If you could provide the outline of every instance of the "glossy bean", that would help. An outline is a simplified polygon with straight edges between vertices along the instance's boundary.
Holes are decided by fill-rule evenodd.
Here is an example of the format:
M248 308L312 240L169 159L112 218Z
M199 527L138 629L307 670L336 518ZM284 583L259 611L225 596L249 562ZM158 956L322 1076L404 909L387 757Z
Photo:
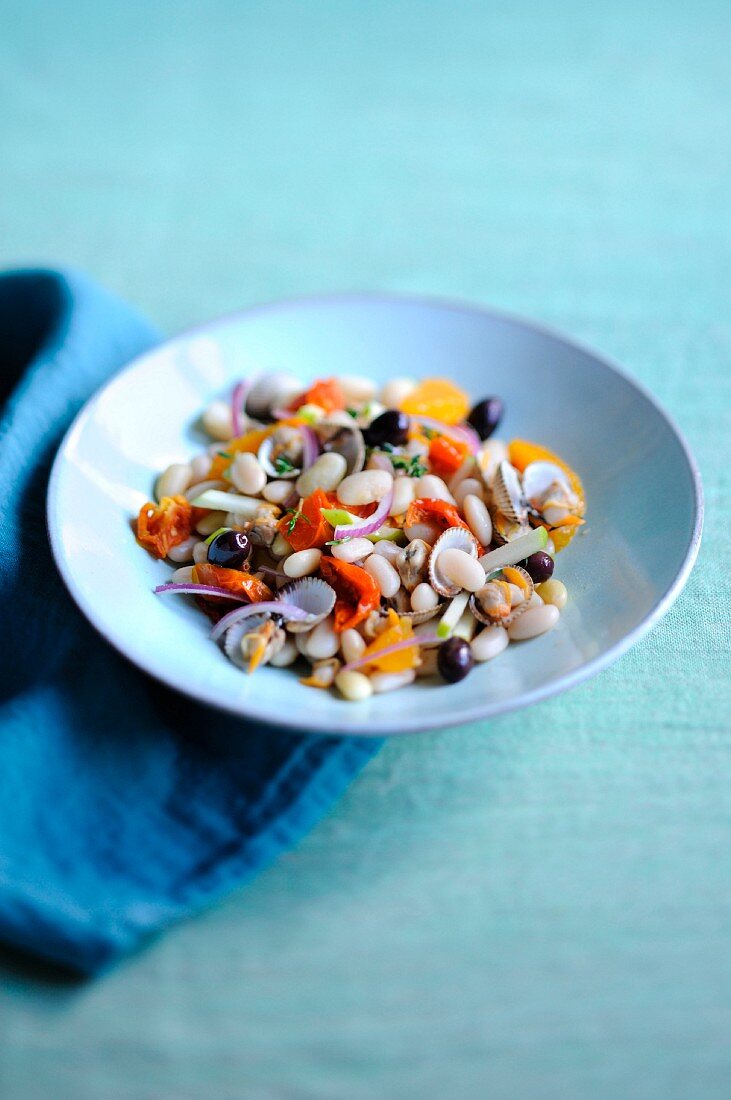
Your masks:
M416 492L417 498L439 499L454 504L455 500L443 479L432 474L426 474L417 479Z
M170 497L182 495L191 483L192 477L191 465L187 463L174 463L167 467L165 471L158 477L156 484L156 495L158 502L164 497Z
M470 643L474 659L479 662L487 661L495 657L505 650L509 643L509 636L507 630L500 625L485 627Z
M169 579L170 583L181 584L189 584L193 583L192 570L193 566L187 565L174 571L172 575Z
M232 438L233 434L232 416L230 404L216 399L205 410L202 416L202 425L206 432L215 440L226 441Z
M413 669L395 673L380 672L373 674L370 678L371 687L375 693L383 693L401 688L413 682L417 673Z
M468 494L463 499L462 508L465 519L475 537L484 547L488 547L492 538L492 522L489 511L478 495Z
M364 652L366 645L365 641L359 632L352 628L342 632L341 637L341 650L346 664L358 659Z
M374 544L364 537L362 538L357 537L347 539L342 543L331 546L332 556L338 560L351 563L363 560L373 553L374 549Z
M347 473L347 462L344 456L336 452L329 452L319 456L313 464L299 476L295 484L296 490L301 497L307 497L318 489L328 492L335 490Z
M290 578L295 579L311 575L317 571L322 555L322 551L315 548L310 548L293 553L286 557L282 566L284 573Z
M356 670L341 670L335 677L334 683L341 695L349 701L360 701L369 697L373 692L373 685L367 676Z
M463 503L468 495L472 495L484 502L484 486L482 482L475 478L469 477L463 480L457 487L454 492L455 499L458 506L463 507Z
M400 515L406 512L410 504L415 498L415 488L414 479L407 476L396 477L394 484L393 501L389 513L390 516Z
M269 482L262 491L262 495L268 502L280 505L284 503L293 492L292 482L284 480L275 480Z
M421 612L433 609L439 604L439 597L430 584L423 582L416 585L411 594L411 606L413 611L417 612Z
M190 463L192 474L192 481L196 483L203 481L207 478L210 471L211 463L211 457L205 453L201 453L193 458Z
M363 505L379 501L389 492L393 484L393 477L385 471L379 470L368 470L353 474L345 478L337 487L337 495L340 502L346 506L355 505Z
M184 563L194 561L194 551L200 540L198 540L195 536L191 536L169 550L167 556L170 561L177 563Z
M364 568L376 583L383 597L388 598L395 596L401 585L401 579L395 568L383 556L373 554L365 560Z
M416 387L416 383L415 379L404 377L398 377L390 380L384 385L380 393L379 398L382 404L388 408L398 408L402 402Z
M536 591L545 603L557 607L559 611L563 609L567 603L568 593L565 585L559 580L553 578L538 585Z
M457 548L449 548L441 551L439 558L439 570L456 585L469 592L476 592L485 585L485 572L479 561L464 551Z
M298 658L298 651L295 643L292 637L288 637L281 650L272 657L269 662L274 667L281 668L290 666Z
M306 651L311 660L321 660L335 656L340 646L340 639L333 629L332 620L329 616L316 626L306 635L307 639Z
M551 604L544 604L544 607L531 607L518 617L508 626L508 633L511 640L527 640L550 631L557 623L560 617L559 609Z
M254 453L243 452L235 454L229 469L229 477L235 488L246 495L257 496L261 493L267 482L267 475Z

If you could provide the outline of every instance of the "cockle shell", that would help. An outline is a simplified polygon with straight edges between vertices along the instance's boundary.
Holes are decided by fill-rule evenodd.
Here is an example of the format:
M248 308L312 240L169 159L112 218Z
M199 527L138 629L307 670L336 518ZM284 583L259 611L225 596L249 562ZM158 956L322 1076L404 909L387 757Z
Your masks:
M492 483L492 490L495 507L509 520L522 524L526 524L528 511L518 471L507 461L501 461L497 467Z
M428 564L431 548L429 544L423 540L418 538L412 540L401 552L395 563L405 589L410 592L420 583L426 580L428 573Z
M245 403L245 411L249 416L259 420L271 420L273 412L277 408L286 406L292 399L303 391L304 387L302 381L295 376L285 372L270 372L255 380L248 392Z
M295 427L283 425L276 428L274 432L262 441L257 453L257 459L270 478L281 480L287 480L297 478L302 471L302 437ZM281 473L275 465L276 459L280 456L286 457L292 465L292 469Z
M334 606L336 598L335 590L322 579L315 577L307 577L296 580L279 591L278 598L285 602L293 604L308 613L307 619L298 621L290 620L287 624L287 630L293 633L303 633L310 630L329 615Z
M470 609L475 618L486 624L498 623L504 626L508 625L528 608L531 597L534 591L534 582L526 570L518 566L512 566L496 570L487 575L486 585L470 598ZM523 591L524 597L522 602L512 607L510 583L516 583Z
M439 570L439 557L443 550L450 549L460 549L475 558L479 558L479 545L473 535L465 529L460 527L450 527L435 542L430 555L428 564L429 582L434 590L440 595L447 597L454 597L461 591L461 587L450 580Z
M339 453L345 458L347 465L346 476L359 472L363 469L365 463L366 449L362 433L352 420L348 423L343 423L330 419L323 419L314 426L323 453L334 452Z

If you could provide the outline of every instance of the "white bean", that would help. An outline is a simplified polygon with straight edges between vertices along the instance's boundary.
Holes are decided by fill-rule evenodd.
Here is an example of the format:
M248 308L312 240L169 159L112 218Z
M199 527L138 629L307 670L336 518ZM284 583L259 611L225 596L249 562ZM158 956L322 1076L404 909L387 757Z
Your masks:
M398 408L403 400L416 388L416 383L415 379L406 377L398 377L389 380L383 387L380 393L379 398L382 404L387 408Z
M196 483L200 482L206 479L210 471L211 463L211 456L205 453L201 453L193 458L190 463L192 474L192 481Z
M544 604L544 607L533 607L528 609L511 623L507 629L511 640L526 640L548 632L555 626L560 617L559 609L551 604Z
M303 632L299 632L293 635L296 648L299 654L306 657L309 661L309 656L307 648L309 637L309 633Z
M335 685L344 698L350 701L360 701L369 697L373 692L373 687L368 677L356 670L341 670L335 677Z
M370 678L371 687L375 693L383 693L401 688L413 682L416 676L415 670L411 669L396 673L381 672L373 674Z
M177 545L170 548L167 555L170 561L177 563L182 563L189 562L194 560L194 549L199 544L199 540L195 536L191 536Z
M242 493L246 495L257 496L261 493L267 482L267 475L254 453L240 452L235 454L230 467L229 476L234 486Z
M205 538L212 534L221 527L226 526L226 519L227 513L220 511L212 511L201 519L196 525L196 531Z
M457 548L449 548L442 551L439 557L439 570L456 585L469 592L476 592L485 585L485 571L477 559L472 557L464 551Z
M423 582L416 585L411 594L411 606L413 611L418 612L429 610L437 606L439 602L439 597L432 587L427 583Z
M396 477L394 482L393 501L389 513L390 516L400 515L406 512L409 506L416 497L414 479L406 476Z
M392 541L387 539L380 539L374 546L374 553L383 557L392 564L401 558L402 552L402 548Z
M473 657L477 661L487 661L498 655L506 649L509 643L509 636L507 630L500 625L486 627L470 643Z
M443 479L431 474L425 474L421 478L417 479L416 494L418 498L438 499L446 501L450 503L455 503L455 500Z
M373 553L374 549L374 544L368 539L364 537L362 538L357 537L350 538L339 544L331 546L332 556L338 560L351 563L363 560Z
M304 577L315 573L319 566L323 551L315 548L310 548L293 553L285 558L282 568L285 574L292 579Z
M401 579L395 568L382 556L373 554L365 561L364 568L376 583L383 597L388 598L395 596L401 585ZM484 569L483 571L483 584L484 582Z
M292 493L293 489L291 481L279 480L275 480L268 483L262 491L262 496L269 502L279 505L284 503Z
M179 583L188 584L193 583L192 571L193 567L188 565L186 565L174 571L170 579L170 583Z
M269 663L274 667L280 668L289 666L297 659L298 651L295 643L292 637L288 637L281 650L270 659Z
M464 501L468 495L473 495L484 501L484 487L482 483L474 478L465 478L459 485L454 492L455 499L458 506L462 507Z
M552 578L543 582L537 586L537 593L546 604L550 604L561 610L565 607L568 597L568 593L565 585L560 580Z
M555 544L552 538L549 536L545 545L544 550L548 555L553 557L555 554Z
M486 549L492 540L492 522L489 511L478 495L468 494L462 500L462 508L465 519L475 537Z
M351 628L342 632L341 637L341 649L344 660L347 664L358 659L363 653L366 647L365 641L356 629Z
M376 385L370 378L363 376L345 375L339 377L339 383L348 406L357 406L372 401L376 393Z
M164 497L171 497L183 494L191 483L192 475L190 464L186 463L174 463L167 467L165 471L158 477L156 484L156 495L158 502Z
M538 607L542 606L546 602L551 602L549 601L544 601L538 593L535 590L531 595L530 599L528 602L528 607Z
M368 470L349 475L337 486L337 494L339 501L347 506L352 505L362 505L379 501L389 492L393 484L393 477L385 471L377 470Z
M475 461L474 456L470 454L465 457L458 468L449 480L448 488L454 495L456 490L465 479L472 478L475 466Z
M230 405L223 401L215 400L207 407L202 416L202 424L208 435L217 440L226 441L232 438L233 432L232 414Z
M277 558L282 558L292 554L292 548L291 546L280 532L278 532L273 541L270 550L273 556Z
M336 452L329 452L319 456L313 464L299 476L295 484L296 490L301 497L306 497L318 489L331 492L338 486L345 476L347 471L347 462L344 456Z
M196 542L193 553L193 559L196 564L203 563L207 561L208 546L204 540Z
M313 660L320 660L332 657L336 655L340 646L340 639L333 629L332 620L329 616L317 625L307 634L306 653Z

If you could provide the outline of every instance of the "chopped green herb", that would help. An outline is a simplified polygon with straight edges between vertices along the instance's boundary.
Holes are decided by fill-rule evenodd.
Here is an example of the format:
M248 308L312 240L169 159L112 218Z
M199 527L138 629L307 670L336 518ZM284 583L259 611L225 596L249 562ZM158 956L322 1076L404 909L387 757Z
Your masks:
M355 419L359 416L359 411L355 408L347 407L346 411L348 415Z
M282 454L275 458L273 463L276 473L280 475L293 472L296 468L286 455Z
M423 425L420 425L421 431L427 440L431 440L437 437L439 433L432 429Z
M301 519L307 524L311 525L311 520L300 510L291 508L286 510L285 515L290 517L287 526L287 530L288 534L293 532L298 520Z
M228 459L232 459L234 455L230 452L224 451L220 451L216 453L218 454L218 456Z
M391 458L392 465L395 469L404 470L409 477L420 477L426 473L427 467L421 460L421 456L417 455L407 456L395 456Z

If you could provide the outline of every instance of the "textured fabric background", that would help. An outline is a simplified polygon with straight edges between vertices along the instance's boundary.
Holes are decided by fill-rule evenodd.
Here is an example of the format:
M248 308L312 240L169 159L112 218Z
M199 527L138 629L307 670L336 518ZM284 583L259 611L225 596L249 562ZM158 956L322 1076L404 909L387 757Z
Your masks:
M683 597L658 629L609 671L574 692L514 717L387 745L322 825L251 887L90 987L66 985L3 955L0 986L0 1092L5 1100L239 1097L267 1100L465 1097L666 1100L726 1097L731 1069L731 692L729 678L731 275L731 10L725 1L614 4L365 1L48 3L0 0L0 264L67 261L85 268L170 331L217 313L289 293L366 287L421 290L482 300L554 323L619 358L678 417L700 461L707 495L707 526L698 566Z

